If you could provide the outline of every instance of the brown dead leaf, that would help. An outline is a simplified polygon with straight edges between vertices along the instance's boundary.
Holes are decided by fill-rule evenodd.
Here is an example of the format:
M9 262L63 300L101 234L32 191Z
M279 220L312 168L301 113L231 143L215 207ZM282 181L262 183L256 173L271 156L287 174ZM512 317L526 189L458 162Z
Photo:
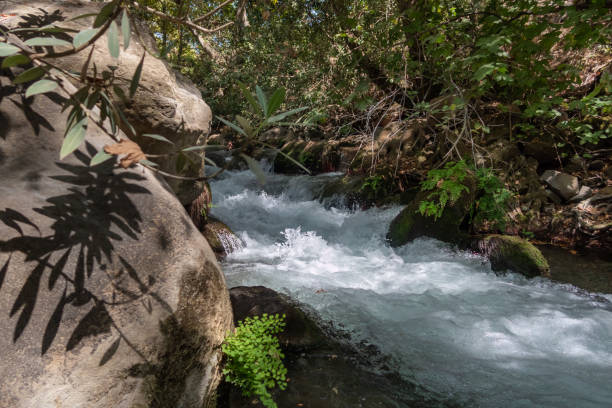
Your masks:
M120 164L125 170L133 164L138 162L141 160L146 159L146 155L142 151L139 145L131 140L124 139L119 142L113 145L108 145L104 146L104 151L109 154L114 155L123 155L125 156L120 160Z

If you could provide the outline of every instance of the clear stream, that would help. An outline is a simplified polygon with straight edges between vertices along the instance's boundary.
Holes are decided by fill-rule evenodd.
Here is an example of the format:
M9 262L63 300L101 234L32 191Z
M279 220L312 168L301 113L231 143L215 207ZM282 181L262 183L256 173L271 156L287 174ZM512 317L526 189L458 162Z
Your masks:
M354 341L365 340L376 345L384 353L392 356L394 368L408 381L433 390L469 407L612 407L612 296L588 294L572 286L538 278L529 281L518 274L495 275L485 259L467 252L458 252L436 240L419 240L398 249L389 248L384 239L389 223L399 211L399 207L353 211L316 200L321 187L334 175L308 176L269 175L265 186L260 188L251 172L228 172L212 184L214 206L212 214L227 223L243 240L244 247L230 255L223 265L229 287L241 285L263 285L285 293L317 310L323 318L339 323L352 332Z

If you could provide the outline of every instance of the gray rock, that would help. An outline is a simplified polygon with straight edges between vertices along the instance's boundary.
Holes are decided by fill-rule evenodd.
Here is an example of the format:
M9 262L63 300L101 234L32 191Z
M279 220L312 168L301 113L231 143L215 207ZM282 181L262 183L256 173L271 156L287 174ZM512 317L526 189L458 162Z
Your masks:
M24 90L29 84L13 86L5 71L0 77L2 129L0 135L0 288L0 362L0 406L13 408L54 407L130 408L151 406L197 408L209 403L219 379L220 345L232 324L232 313L224 278L211 249L163 180L141 167L128 170L119 169L112 159L95 167L89 167L90 158L111 140L94 126L89 127L86 142L76 153L59 162L59 157L68 111L61 112L60 95L53 93L24 98Z
M188 80L172 70L166 62L146 54L138 89L133 100L124 103L121 99L112 94L131 124L135 127L137 134L150 133L160 134L173 141L178 147L194 145L209 132L212 115L209 106L202 100L200 91ZM22 16L37 16L42 20L51 18L55 24L77 30L92 28L93 17L69 21L73 17L88 13L97 13L103 5L95 2L74 0L61 2L50 0L3 0L1 13L17 15L2 20L4 25L11 27L24 23ZM156 50L156 43L145 24L132 19L131 24L133 35L126 51L122 44L119 59L114 59L109 54L106 34L95 43L95 48L89 68L92 75L94 64L100 72L110 66L119 66L114 75L118 78L117 83L129 96L129 86L134 73L145 51L145 45L148 50ZM173 179L167 179L169 184L184 204L188 204L202 192L201 186L194 186L192 182L183 182ZM82 52L75 55L54 60L55 64L65 69L80 72L81 68L88 57L88 52ZM134 141L138 143L147 154L165 154L168 150L169 144L145 137L137 137ZM200 175L204 164L202 159L196 152L189 155L197 163L189 168L180 169L182 174L192 176ZM163 171L176 173L178 154L155 160Z
M555 193L552 191L547 189L546 191L545 189L545 193L548 199L556 204L560 204L562 203L562 199Z
M578 194L577 194L569 200L570 203L574 203L579 202L588 198L592 196L593 193L591 188L583 185L580 189Z
M548 185L550 189L566 201L578 194L580 190L580 185L577 177L557 171L551 170L546 170L539 179Z

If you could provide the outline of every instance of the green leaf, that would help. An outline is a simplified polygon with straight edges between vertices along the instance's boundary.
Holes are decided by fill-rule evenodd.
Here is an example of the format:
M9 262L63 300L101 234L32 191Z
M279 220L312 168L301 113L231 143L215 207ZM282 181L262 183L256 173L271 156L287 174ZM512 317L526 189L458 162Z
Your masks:
M199 146L193 146L182 149L182 151L188 152L186 151L206 150L214 150L212 151L218 150L216 151L222 150L226 150L225 146L219 145L203 145Z
M496 68L494 64L484 64L475 72L473 78L478 81L482 80L483 79L488 75L492 73L495 69Z
M249 121L245 118L237 114L236 119L236 120L249 137L253 137L253 129Z
M264 185L266 182L266 177L264 172L257 161L251 157L245 154L241 153L240 156L242 156L249 168L254 174L255 175L257 180L260 185Z
M143 133L142 136L154 139L165 142L170 144L174 144L175 143L166 138L160 135L155 134Z
M270 99L268 106L267 112L266 113L266 117L268 117L272 115L280 107L283 102L285 98L285 89L283 88L278 88L274 93Z
M43 76L46 72L43 68L39 67L33 67L23 72L14 79L13 82L15 84L19 84L31 81L39 78Z
M52 37L37 37L26 40L24 43L29 46L33 47L34 46L67 46L71 47L73 45L67 41Z
M121 22L121 28L123 37L124 47L124 51L125 49L126 51L129 46L131 35L131 31L129 19L127 12L128 11L124 9Z
M26 98L38 94L49 92L57 88L58 86L57 82L50 80L46 79L42 79L34 83L28 87L25 94Z
M137 91L142 71L144 59L146 54L146 52L144 52L140 62L139 63L132 78L130 85L130 98L132 98L136 92Z
M77 48L91 40L98 32L100 30L93 28L95 29L86 29L81 31L74 36L73 41L73 45L76 49Z
M226 120L219 116L216 117L220 120L220 121L236 131L241 134L246 136L246 135L245 131L238 126Z
M253 112L257 112L259 108L259 107L255 99L252 94L242 82L238 81L238 85L240 88L243 94L251 106L253 110Z
M82 14L78 16L72 18L67 21L75 21L80 19L87 18L91 17L98 16L98 13L85 13L87 14Z
M90 166L95 166L104 162L113 157L112 155L107 154L104 150L100 150L97 154L93 156L90 162Z
M307 107L303 107L299 108L284 112L280 114L271 117L267 119L267 123L272 123L280 121L288 117L308 109Z
M264 115L266 115L268 110L268 103L265 94L259 85L257 85L256 88L256 93L259 103L260 106Z
M9 56L15 54L21 50L17 47L9 44L4 43L0 43L0 57L4 57Z
M114 2L108 4L103 7L99 13L98 13L93 25L94 28L97 28L101 26L107 21L114 11L117 4L117 1L112 1Z
M60 152L60 160L61 160L76 150L80 146L86 136L87 126L88 117L84 117L73 126L67 133L62 145Z
M118 29L117 24L113 21L110 26L108 30L107 36L108 40L108 47L110 55L114 58L118 58L120 51L120 47L118 35Z
M30 58L22 54L17 54L5 58L3 61L1 66L3 69L19 65L23 65L28 63L31 61Z

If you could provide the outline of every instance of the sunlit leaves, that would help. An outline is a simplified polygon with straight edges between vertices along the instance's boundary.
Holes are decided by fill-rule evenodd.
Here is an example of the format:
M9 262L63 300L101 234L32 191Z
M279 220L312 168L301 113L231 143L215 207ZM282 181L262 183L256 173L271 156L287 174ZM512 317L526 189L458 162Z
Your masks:
M162 136L157 134L151 134L145 133L141 136L151 138L156 140L171 144L173 144L175 143L171 141L165 137Z
M131 34L131 30L130 26L129 17L126 10L124 10L123 13L121 23L122 37L123 35L124 50L126 50L129 46Z
M108 44L109 54L114 58L119 58L120 48L119 42L118 29L117 24L113 21L111 23L107 33Z
M17 47L9 44L4 43L0 43L0 57L4 57L8 56L13 55L19 52L21 50Z
M245 154L241 154L241 157L244 159L252 173L255 175L257 180L260 185L264 185L266 182L266 178L265 173L257 161L251 157Z
M76 49L77 48L84 44L88 42L97 34L99 30L97 29L85 29L76 34L73 39L73 45Z
M35 46L72 46L72 44L67 41L52 37L34 37L36 38L29 39L24 42L27 45L32 47Z
M90 166L95 166L104 162L113 157L112 155L108 154L104 151L100 150L97 154L93 156L90 162Z
M75 123L68 131L64 139L60 152L60 160L64 158L76 150L81 144L85 138L86 135L88 118L87 117L83 117Z
M133 97L137 90L140 79L142 73L143 65L146 53L143 53L142 57L137 67L130 83L130 97Z
M38 94L40 94L52 91L58 87L57 82L52 80L43 79L34 83L28 87L25 94L26 98Z

